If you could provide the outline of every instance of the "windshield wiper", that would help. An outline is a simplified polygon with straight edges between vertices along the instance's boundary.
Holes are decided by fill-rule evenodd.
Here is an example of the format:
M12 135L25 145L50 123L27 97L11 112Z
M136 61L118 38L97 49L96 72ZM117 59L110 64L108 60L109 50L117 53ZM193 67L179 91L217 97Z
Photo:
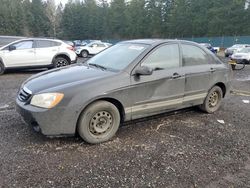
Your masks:
M107 70L107 68L103 66L98 64L91 63L87 65L98 67L96 68L100 68L104 70Z

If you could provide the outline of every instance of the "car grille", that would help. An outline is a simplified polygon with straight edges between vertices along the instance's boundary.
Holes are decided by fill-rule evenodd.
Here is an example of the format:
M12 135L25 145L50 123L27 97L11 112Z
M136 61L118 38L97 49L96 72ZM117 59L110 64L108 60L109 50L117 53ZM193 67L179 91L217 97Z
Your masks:
M31 92L24 88L23 88L19 91L18 98L19 100L23 102L27 102L30 98L31 96Z

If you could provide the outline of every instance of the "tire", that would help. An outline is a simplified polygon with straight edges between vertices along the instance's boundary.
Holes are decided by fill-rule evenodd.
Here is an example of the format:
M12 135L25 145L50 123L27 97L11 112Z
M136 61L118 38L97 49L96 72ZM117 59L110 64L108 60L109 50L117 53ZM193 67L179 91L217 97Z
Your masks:
M120 114L116 106L109 102L105 101L98 101L91 104L91 105L86 108L80 116L77 127L78 134L82 137L83 140L91 144L96 144L110 140L115 134L117 131L119 127L120 123Z
M209 113L213 113L218 110L221 104L222 98L223 98L223 94L222 89L218 86L214 86L208 93L205 99L203 104L198 107L205 112Z
M53 60L53 64L54 68L57 68L69 65L70 63L66 58L60 57L58 57Z
M1 61L0 64L0 75L4 74L5 70L5 67L3 63Z
M87 50L83 50L82 52L81 50L81 55L83 58L87 58L89 54Z

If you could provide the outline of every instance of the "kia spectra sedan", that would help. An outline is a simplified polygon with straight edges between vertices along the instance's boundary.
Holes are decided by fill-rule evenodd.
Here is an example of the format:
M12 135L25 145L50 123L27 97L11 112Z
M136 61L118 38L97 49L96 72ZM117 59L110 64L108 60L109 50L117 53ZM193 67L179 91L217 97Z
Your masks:
M207 49L193 42L173 40L158 40L148 39L146 40L137 40L121 42L107 49L90 59L84 64L78 64L45 72L40 73L31 77L23 83L16 99L17 109L27 123L32 125L36 130L47 136L70 135L77 133L87 142L92 144L99 143L109 140L114 136L122 122L175 110L192 106L198 106L204 111L208 113L214 113L220 106L222 100L228 92L230 87L230 70L227 64L223 63L212 53Z

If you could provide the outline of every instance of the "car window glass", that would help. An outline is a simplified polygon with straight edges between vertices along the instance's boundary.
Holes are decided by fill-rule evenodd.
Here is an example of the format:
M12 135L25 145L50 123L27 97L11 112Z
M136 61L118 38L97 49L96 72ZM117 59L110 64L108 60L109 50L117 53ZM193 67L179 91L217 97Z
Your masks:
M129 65L136 58L148 47L148 45L140 44L124 43L126 44L118 44L111 47L101 52L87 61L88 64L95 64L100 65L107 68L111 70L118 71L123 69Z
M28 49L32 48L33 44L33 41L24 41L20 42L12 45L16 47L16 50L27 49Z
M59 42L51 41L51 45L52 47L56 46L60 46L62 44ZM73 46L75 44L71 43L73 44L68 44L71 45Z
M43 40L39 40L37 41L36 42L36 47L39 48L44 48L51 47L51 42L49 41Z
M209 62L208 55L201 49L197 47L192 45L182 44L182 49L183 61L183 65L186 66L198 65L209 64Z
M61 43L47 40L37 40L36 43L36 48L46 48L50 47L59 46L60 44Z
M165 45L158 48L154 51L143 61L142 66L147 66L156 70L159 69L166 69L179 67L179 51L178 44L171 44L169 45Z
M105 47L105 45L103 44L98 44L98 47Z

